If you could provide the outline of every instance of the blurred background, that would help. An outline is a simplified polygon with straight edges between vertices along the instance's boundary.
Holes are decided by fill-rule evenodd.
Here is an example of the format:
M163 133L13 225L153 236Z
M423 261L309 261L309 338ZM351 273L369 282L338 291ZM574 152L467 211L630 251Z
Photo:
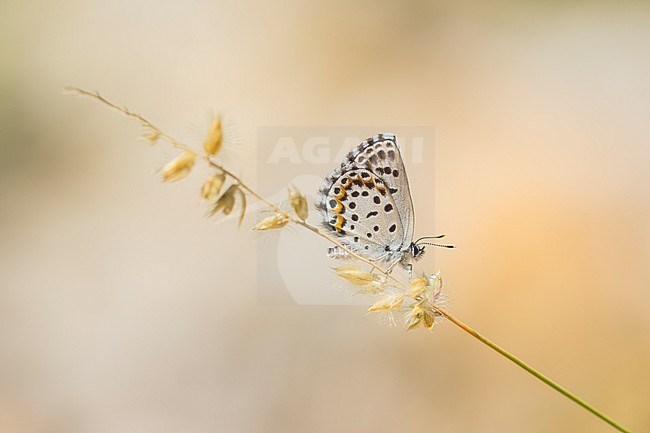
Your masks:
M636 432L650 430L650 101L650 7L647 2L381 1L288 2L2 1L0 6L0 433L206 432L358 432L381 431L488 432L608 432L612 429L446 322L429 332L406 332L367 317L360 306L265 305L258 300L256 237L231 221L215 225L197 204L200 175L172 185L161 184L154 173L175 153L138 141L139 127L92 102L61 94L64 86L72 85L94 90L145 115L181 140L200 142L212 110L234 121L241 147L233 153L233 168L256 184L258 152L267 144L257 138L261 125L378 125L375 131L358 128L361 136L414 124L435 127L435 150L417 170L432 177L411 176L420 234L446 233L458 249L429 255L421 263L429 271L442 270L451 312ZM309 281L312 271L332 266L328 261L303 261L298 250L295 276ZM322 257L323 245L297 229L288 233L310 253ZM318 278L310 278L313 291L337 290Z

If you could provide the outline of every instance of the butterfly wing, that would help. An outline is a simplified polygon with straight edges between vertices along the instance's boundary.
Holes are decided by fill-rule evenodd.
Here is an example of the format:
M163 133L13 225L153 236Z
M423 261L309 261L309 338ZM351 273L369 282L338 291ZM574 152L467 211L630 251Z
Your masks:
M409 183L401 153L394 134L387 133L376 135L366 140L348 154L342 167L365 167L383 180L388 187L391 195L396 205L399 215L404 227L404 236L402 244L408 246L412 242L415 225L415 216Z
M324 198L319 207L324 219L325 226L339 236L341 242L352 250L362 255L372 261L392 261L401 250L405 227L398 214L397 204L389 192L389 187L383 180L368 169L351 167L347 170L338 170L322 192Z
M392 262L401 258L402 252L412 241L414 225L414 212L404 165L394 134L380 134L368 139L349 153L343 164L328 177L321 191L321 201L317 206L321 213L325 227L338 235L341 242L356 252L373 261L385 261Z

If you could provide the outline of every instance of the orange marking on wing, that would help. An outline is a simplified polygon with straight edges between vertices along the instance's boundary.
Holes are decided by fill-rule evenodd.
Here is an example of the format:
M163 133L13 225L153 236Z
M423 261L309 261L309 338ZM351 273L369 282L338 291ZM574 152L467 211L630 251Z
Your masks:
M338 215L337 217L337 221L334 226L337 230L342 230L344 223L345 225L346 220L342 215Z
M339 202L343 200L347 195L346 187L342 185L340 185L340 190L339 194L335 194L335 197Z

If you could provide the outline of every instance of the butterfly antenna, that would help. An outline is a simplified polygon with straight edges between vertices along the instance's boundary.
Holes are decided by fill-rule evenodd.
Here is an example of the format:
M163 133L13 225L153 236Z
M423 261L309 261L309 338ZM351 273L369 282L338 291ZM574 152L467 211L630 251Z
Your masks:
M440 244L432 243L428 243L424 242L426 243L421 243L421 245L428 245L445 248L455 248L455 246L453 245Z
M420 242L421 240L430 239L440 239L445 237L445 234L440 234L442 235L430 236L425 236L420 238L415 241L416 244Z

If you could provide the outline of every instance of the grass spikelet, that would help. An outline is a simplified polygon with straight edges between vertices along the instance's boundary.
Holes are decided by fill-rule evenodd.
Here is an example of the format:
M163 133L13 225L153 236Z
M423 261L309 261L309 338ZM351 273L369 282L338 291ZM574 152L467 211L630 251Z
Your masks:
M232 211L235 205L235 194L238 189L238 185L231 185L222 196L218 199L209 213L209 216L212 216L220 212L221 212L225 215L229 215Z
M288 188L289 196L290 203L293 209L296 214L301 220L305 221L308 216L308 205L306 197L294 186L290 185Z
M238 224L238 228L240 228L245 216L247 207L246 196L244 192L243 192L241 188L237 188L236 193L239 198L240 204L240 214Z
M334 268L333 269L337 275L343 278L353 285L366 289L370 287L374 289L371 293L378 293L384 288L385 280L383 276L363 271L355 265L345 265Z
M422 321L424 313L424 310L420 304L414 304L411 308L407 313L406 318L406 325L408 330L412 330L418 327Z
M164 182L174 182L185 178L191 171L194 166L196 158L194 152L187 150L171 161L162 169L162 178Z
M404 294L396 294L389 296L385 297L376 302L368 309L368 313L383 311L388 311L398 309L401 307L404 301Z
M429 278L422 276L424 277L419 277L411 280L409 287L410 288L409 295L414 298L421 297L427 289L429 282Z
M141 136L142 139L149 142L149 143L154 144L158 141L161 135L160 131L147 127L146 127Z
M209 127L208 134L205 139L203 146L205 153L209 156L215 156L220 150L222 146L223 142L223 134L221 117L217 116L211 123Z
M431 311L425 308L423 308L422 318L422 322L425 328L431 331L435 323L435 314Z
M258 231L271 230L283 228L290 221L286 216L279 213L277 213L259 221L251 230Z
M221 173L217 173L209 177L203 185L200 194L202 199L206 200L210 200L216 197L220 192L222 188L226 178L225 174Z

